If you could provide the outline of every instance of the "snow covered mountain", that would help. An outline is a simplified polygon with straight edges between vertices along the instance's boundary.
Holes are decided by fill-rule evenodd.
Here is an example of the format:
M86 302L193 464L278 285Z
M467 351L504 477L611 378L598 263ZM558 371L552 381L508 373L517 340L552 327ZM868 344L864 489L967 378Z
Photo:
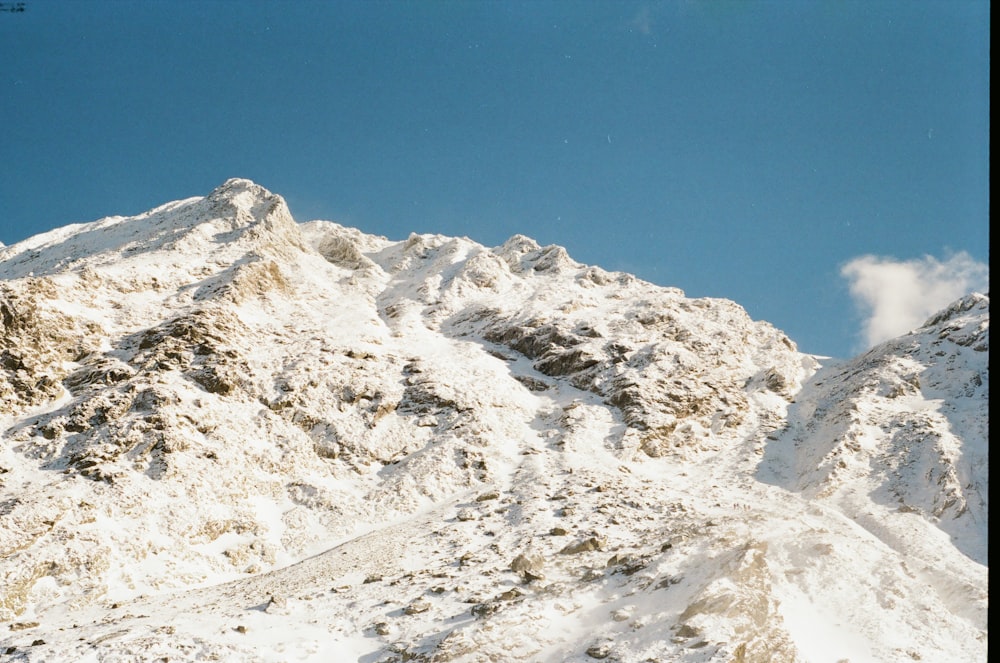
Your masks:
M143 214L64 227L0 249L0 651L11 660L460 661L986 661L988 633L988 295L971 294L909 334L843 363L803 355L783 333L727 300L685 298L684 293L574 262L563 249L516 236L492 250L463 238L416 234L397 242L325 221L295 223L281 198L246 180L230 180L207 196L172 202Z

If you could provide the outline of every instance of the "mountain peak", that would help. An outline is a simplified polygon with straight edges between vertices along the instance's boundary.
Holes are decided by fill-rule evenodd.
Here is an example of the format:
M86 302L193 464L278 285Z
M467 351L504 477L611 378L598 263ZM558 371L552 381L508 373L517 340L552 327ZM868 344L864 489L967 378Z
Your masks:
M919 329L924 329L936 326L970 312L975 311L988 313L989 309L989 293L983 293L973 292L957 300L943 310L930 317Z
M287 228L294 222L283 198L250 180L239 178L231 178L212 191L205 199L210 204L212 212L217 212L234 214L239 221L252 223L256 222L283 225Z
M235 204L250 204L275 197L276 196L264 187L248 179L242 178L231 178L215 188L206 198L213 201L231 201Z

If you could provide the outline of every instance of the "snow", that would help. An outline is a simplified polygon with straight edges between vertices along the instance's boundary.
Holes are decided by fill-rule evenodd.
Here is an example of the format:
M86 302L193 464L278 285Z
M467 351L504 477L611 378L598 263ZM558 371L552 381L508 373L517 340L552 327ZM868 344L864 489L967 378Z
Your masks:
M807 596L788 593L779 596L781 617L799 652L803 659L815 663L835 663L846 660L861 663L878 661L873 655L864 636L837 622L838 616L826 613L821 605L816 605Z
M988 295L969 295L914 332L846 362L804 355L778 330L725 299L700 299L573 261L563 249L518 236L492 249L463 238L416 234L398 242L326 221L295 223L280 198L248 180L230 180L208 196L169 203L144 214L73 225L0 249L0 302L4 307L0 395L0 648L23 660L470 661L648 661L985 661L988 636ZM538 579L521 576L510 565L519 554L539 559Z

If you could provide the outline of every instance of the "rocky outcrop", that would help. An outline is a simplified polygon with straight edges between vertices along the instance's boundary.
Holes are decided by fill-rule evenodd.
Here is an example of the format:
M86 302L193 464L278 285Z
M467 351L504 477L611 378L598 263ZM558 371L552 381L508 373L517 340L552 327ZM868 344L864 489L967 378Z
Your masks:
M50 279L30 277L17 284L0 283L0 415L15 415L54 399L62 394L60 383L67 373L66 365L85 356L96 347L102 334L99 325L91 321L72 317L59 309L57 302L58 285Z

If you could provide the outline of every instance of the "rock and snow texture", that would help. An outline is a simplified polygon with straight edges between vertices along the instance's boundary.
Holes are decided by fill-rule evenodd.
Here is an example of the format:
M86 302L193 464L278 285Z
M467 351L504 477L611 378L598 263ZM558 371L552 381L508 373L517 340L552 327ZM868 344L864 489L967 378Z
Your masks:
M985 661L987 648L988 384L988 295L970 295L911 333L850 361L831 362L800 354L784 334L727 300L703 299L575 262L561 249L518 236L491 250L464 238L418 235L397 242L325 221L296 224L281 198L246 180L230 180L206 197L173 202L135 217L113 217L63 228L0 249L0 648L11 660L480 661Z

